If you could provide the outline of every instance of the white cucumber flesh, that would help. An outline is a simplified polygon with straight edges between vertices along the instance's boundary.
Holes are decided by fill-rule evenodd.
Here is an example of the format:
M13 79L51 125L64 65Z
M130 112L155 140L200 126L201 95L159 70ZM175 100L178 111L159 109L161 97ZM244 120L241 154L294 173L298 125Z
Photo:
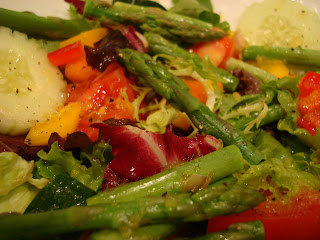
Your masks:
M24 34L4 27L0 27L0 133L8 135L21 135L27 133L31 126L38 122L43 122L47 120L51 114L56 113L63 105L66 99L66 84L61 73L58 68L52 65L47 58L47 52L34 40L30 39Z

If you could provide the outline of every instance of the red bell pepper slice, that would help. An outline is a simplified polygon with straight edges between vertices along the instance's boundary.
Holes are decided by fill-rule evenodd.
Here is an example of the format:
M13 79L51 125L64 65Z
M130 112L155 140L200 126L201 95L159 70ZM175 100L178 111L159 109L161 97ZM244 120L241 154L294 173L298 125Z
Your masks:
M76 60L81 58L84 54L84 50L81 42L79 41L72 44L66 46L50 53L47 54L48 58L52 64L56 66L60 66L64 65L68 63L74 62Z
M310 134L315 135L316 133L316 129L320 127L320 118L319 120L320 114L320 75L316 73L308 71L298 84L300 92L298 105L298 109L301 117L297 119L298 126L303 128L307 130Z

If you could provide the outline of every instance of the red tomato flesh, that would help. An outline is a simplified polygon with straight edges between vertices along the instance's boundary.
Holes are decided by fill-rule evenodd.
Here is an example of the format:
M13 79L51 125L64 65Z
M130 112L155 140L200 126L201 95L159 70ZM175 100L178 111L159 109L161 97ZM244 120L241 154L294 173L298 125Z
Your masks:
M207 42L197 44L192 47L191 50L193 52L200 56L202 59L207 55L208 55L211 62L215 65L219 67L224 68L226 62L228 58L232 56L236 56L232 39L228 37L224 37L224 38Z
M299 83L299 88L300 92L298 106L299 113L301 114L301 117L297 119L297 123L298 123L300 127L305 128L310 134L315 135L316 133L316 127L320 128L320 88L320 75L316 73L308 71Z
M315 90L320 89L320 75L316 73L309 71L308 71L299 83L300 95L302 97L308 96L311 93Z
M261 220L265 229L265 240L281 240L285 239L296 240L304 239L313 240L320 239L320 192L313 190L301 192L302 193L297 196L290 199L288 203L284 205L278 201L274 201L270 198L269 198L254 209L238 214L234 214L227 216L219 216L209 220L207 231L212 232L226 229L230 224L238 222L244 222L256 220Z
M125 76L125 69L116 63L113 63L107 67L107 69L100 75L92 81L84 82L77 84L70 84L68 87L68 93L69 95L68 102L81 102L82 104L81 120L78 126L78 130L85 132L93 141L98 137L98 129L89 127L94 121L102 121L111 118L119 119L124 118L133 120L133 107L131 104L136 94L130 85L134 83ZM128 99L125 99L122 94L126 95Z

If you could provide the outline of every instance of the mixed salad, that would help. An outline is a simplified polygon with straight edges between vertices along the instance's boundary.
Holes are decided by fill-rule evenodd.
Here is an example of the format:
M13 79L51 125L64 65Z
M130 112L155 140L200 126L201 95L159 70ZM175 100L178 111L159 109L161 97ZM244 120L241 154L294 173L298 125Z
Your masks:
M242 239L320 239L320 47L319 16L301 4L290 0L267 0L247 7L235 29L217 13L209 0L175 0L166 8L157 1L132 0L66 0L70 5L70 19L43 16L0 8L0 227L0 239Z

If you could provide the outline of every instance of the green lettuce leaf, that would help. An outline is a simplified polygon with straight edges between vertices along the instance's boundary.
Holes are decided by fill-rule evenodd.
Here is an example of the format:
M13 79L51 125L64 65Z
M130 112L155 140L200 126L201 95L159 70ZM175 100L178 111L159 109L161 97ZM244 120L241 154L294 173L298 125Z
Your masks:
M166 132L167 128L167 127L172 121L173 120L178 117L178 112L175 108L169 107L161 107L160 109L148 115L147 119L145 120L141 120L138 124L138 126L148 131L164 134Z
M199 15L203 12L209 12L213 13L213 7L210 0L173 0L173 5L170 9L169 11L189 16L195 18L199 18ZM219 21L221 19L218 19L218 23Z
M261 151L267 160L271 158L276 158L284 161L288 159L291 159L292 157L289 151L278 141L270 135L270 134L263 130L259 130L255 137L252 139L252 143Z
M302 142L315 149L320 149L320 131L318 128L315 135L311 135L308 131L302 128L298 128L296 122L297 124L297 119L300 115L298 109L297 110L298 97L297 97L287 90L279 90L278 93L278 100L281 105L286 112L286 117L280 120L279 121L277 127L280 131L286 131L293 135L297 136Z
M300 159L296 153L295 157L297 161L295 161L290 151L268 133L262 130L260 130L252 140L254 145L264 154L266 160L257 165L248 166L246 171L237 174L239 182L260 190L270 190L275 198L285 201L291 196L298 194L303 188L320 190L320 180L318 176L313 174L310 170L312 164L308 162L308 155L304 155L300 154ZM300 165L302 160L305 165L304 166Z
M302 170L298 170L290 159L283 161L277 158L272 158L257 165L253 165L243 174L239 178L239 182L260 190L261 189L265 190L269 189L273 193L274 197L279 198L285 201L288 197L293 196L299 194L300 190L304 188L320 190L320 181L317 177L310 173Z
M210 23L214 26L220 27L222 29L226 31L230 29L230 25L226 22L220 22L220 17L221 16L216 13L214 13L212 4L210 0L173 0L173 5L170 9L169 11L180 14L199 19L206 22Z
M104 174L105 168L108 162L111 161L111 148L108 144L102 143L97 144L86 150L81 153L81 160L76 159L71 151L64 151L60 149L57 142L56 142L51 145L51 150L47 153L42 150L38 152L38 157L41 159L35 163L37 170L40 176L47 178L52 178L62 173L68 173L72 177L76 179L83 184L92 190L97 191L101 186Z
M4 152L0 154L0 196L4 196L8 194L12 190L21 185L27 181L32 177L32 173L34 165L34 161L27 161L18 155L12 152Z
M150 92L151 88L139 87L133 87L139 94L132 103L134 110L134 117L137 122L137 126L151 132L160 133L162 134L166 132L168 126L174 118L178 117L178 110L172 107L167 105L167 101L163 98L159 103L157 99L146 105L148 106L141 107L142 102L146 95ZM148 114L147 119L140 119L140 114Z
M40 190L28 182L25 183L17 187L11 191L6 195L0 197L0 215L1 213L12 212L19 213L23 214L26 209L38 193Z

